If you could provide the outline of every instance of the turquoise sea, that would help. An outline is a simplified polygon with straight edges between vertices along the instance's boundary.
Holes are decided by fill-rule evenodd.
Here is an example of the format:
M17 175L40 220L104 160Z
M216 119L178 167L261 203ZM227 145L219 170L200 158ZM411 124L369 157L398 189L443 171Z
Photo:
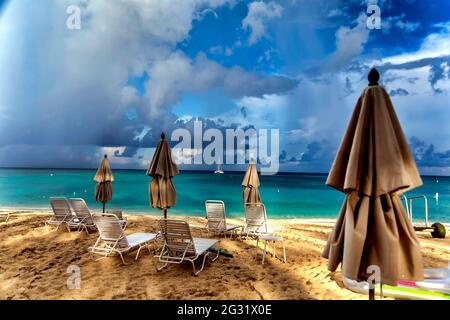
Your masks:
M41 208L50 208L48 198L52 196L83 197L91 208L100 209L102 205L94 200L94 170L38 169L0 169L0 207ZM336 218L344 198L343 194L325 185L326 174L282 174L274 176L260 176L260 194L267 208L268 216L274 218ZM204 216L204 201L208 199L219 199L225 202L227 214L231 216L243 216L242 191L241 182L244 174L236 172L218 175L208 172L182 172L173 179L177 192L177 205L169 210L169 214ZM127 213L142 212L153 214L161 214L159 210L149 208L148 185L150 179L143 170L116 170L112 172L115 178L113 200L106 204L109 209L120 209ZM450 222L450 177L437 177L423 176L424 185L408 194L413 195L425 194L428 198L430 222ZM414 215L416 219L423 218L424 207L422 201L414 202ZM439 192L439 202L434 199L435 193Z

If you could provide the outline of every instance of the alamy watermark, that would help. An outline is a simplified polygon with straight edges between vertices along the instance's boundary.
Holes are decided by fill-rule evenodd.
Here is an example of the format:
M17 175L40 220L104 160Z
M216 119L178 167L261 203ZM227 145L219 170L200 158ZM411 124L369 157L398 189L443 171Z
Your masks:
M369 15L366 22L367 28L371 30L376 29L381 29L381 10L379 6L378 5L378 1L376 0L369 0L368 2L368 6L366 11Z
M376 285L381 283L381 270L379 266L377 265L369 265L366 271L367 271L368 275L369 273L370 275L367 280L370 289L375 289Z
M81 287L81 276L80 267L76 265L69 265L67 269L66 273L70 275L67 279L66 284L68 289L72 290L75 289L80 289Z
M81 9L79 6L75 5L71 5L67 7L66 12L68 16L66 20L66 27L70 30L80 30L81 28Z
M224 130L225 134L220 129L212 128L203 131L204 126L202 121L194 121L193 137L190 130L183 128L175 129L172 133L170 139L174 142L178 142L173 148L178 164L204 164L208 165L219 164L244 164L249 161L259 162L262 175L272 175L277 173L279 169L279 129L259 129L249 128L245 130L240 128Z

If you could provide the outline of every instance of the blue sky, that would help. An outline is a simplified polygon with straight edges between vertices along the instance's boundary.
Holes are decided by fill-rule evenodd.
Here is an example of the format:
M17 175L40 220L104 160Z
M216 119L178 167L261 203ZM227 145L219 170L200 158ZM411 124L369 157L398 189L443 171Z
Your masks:
M113 1L91 0L54 1L11 0L0 5L0 166L27 167L63 167L92 168L97 166L103 153L107 153L114 168L146 168L162 130L169 134L179 127L191 129L195 120L203 120L207 127L222 130L230 127L280 130L280 171L305 172L327 172L330 166L356 101L367 83L366 76L371 67L377 67L382 73L382 84L390 94L420 170L424 174L450 175L450 112L449 105L450 79L450 1L400 0L359 0L337 1L290 0L280 1L195 0L172 1L148 0ZM380 5L382 22L380 31L366 28L368 2ZM81 30L66 29L67 7L75 3L81 8ZM182 166L189 169L207 169L204 165ZM241 169L231 165L224 170Z

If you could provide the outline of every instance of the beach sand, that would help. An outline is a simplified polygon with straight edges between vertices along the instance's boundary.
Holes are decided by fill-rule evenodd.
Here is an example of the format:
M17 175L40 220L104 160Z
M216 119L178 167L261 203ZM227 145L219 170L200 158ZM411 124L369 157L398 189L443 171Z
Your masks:
M367 297L342 288L332 278L339 278L339 274L331 275L327 268L327 261L319 256L332 229L332 223L303 220L271 220L269 224L285 226L285 241L288 264L267 255L265 264L261 266L261 255L256 259L255 254L262 251L255 247L256 241L221 239L221 247L232 253L234 258L221 257L215 262L207 261L204 271L197 277L193 277L191 264L172 265L160 272L156 272L153 261L153 255L143 250L138 261L134 261L134 253L126 257L127 265L123 265L117 255L93 262L86 248L94 244L98 234L68 232L64 229L53 231L44 227L50 213L17 213L6 223L0 222L0 299L367 299ZM447 262L450 258L450 239L432 239L430 233L419 233L425 267L447 267ZM128 215L127 235L134 232L156 232L158 217L143 215ZM80 267L81 289L67 289L67 281L70 276L66 271L71 264ZM204 220L200 218L186 218L194 226L203 226ZM230 223L240 223L231 219ZM194 234L200 235L195 228ZM276 253L281 254L281 247Z

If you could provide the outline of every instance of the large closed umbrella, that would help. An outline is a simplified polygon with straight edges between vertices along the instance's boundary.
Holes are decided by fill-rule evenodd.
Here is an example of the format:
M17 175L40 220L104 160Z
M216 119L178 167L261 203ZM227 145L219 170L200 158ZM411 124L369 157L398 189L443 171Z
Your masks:
M152 179L149 185L149 190L150 206L164 210L164 218L167 218L167 209L176 205L176 192L172 180L173 177L179 173L178 169L175 163L173 162L169 145L162 132L160 141L158 144L152 160L146 174L152 177Z
M398 280L410 280L417 281L423 279L423 267L419 242L399 197L404 192L420 186L422 182L388 94L378 83L379 73L373 68L369 75L369 85L363 92L358 101L328 177L326 184L340 190L346 194L338 219L330 236L322 255L328 259L328 270L335 271L340 263L343 276L356 281L368 281L368 269L370 265L379 266L381 283L396 285Z
M95 197L96 201L102 202L103 206L103 214L105 211L105 203L112 199L112 191L113 193L112 183L114 179L109 163L107 159L107 155L105 155L93 179L97 182L95 189Z
M242 184L244 187L243 194L243 198L244 204L257 204L261 203L261 200L258 188L260 184L256 166L253 162L250 162L243 179Z

